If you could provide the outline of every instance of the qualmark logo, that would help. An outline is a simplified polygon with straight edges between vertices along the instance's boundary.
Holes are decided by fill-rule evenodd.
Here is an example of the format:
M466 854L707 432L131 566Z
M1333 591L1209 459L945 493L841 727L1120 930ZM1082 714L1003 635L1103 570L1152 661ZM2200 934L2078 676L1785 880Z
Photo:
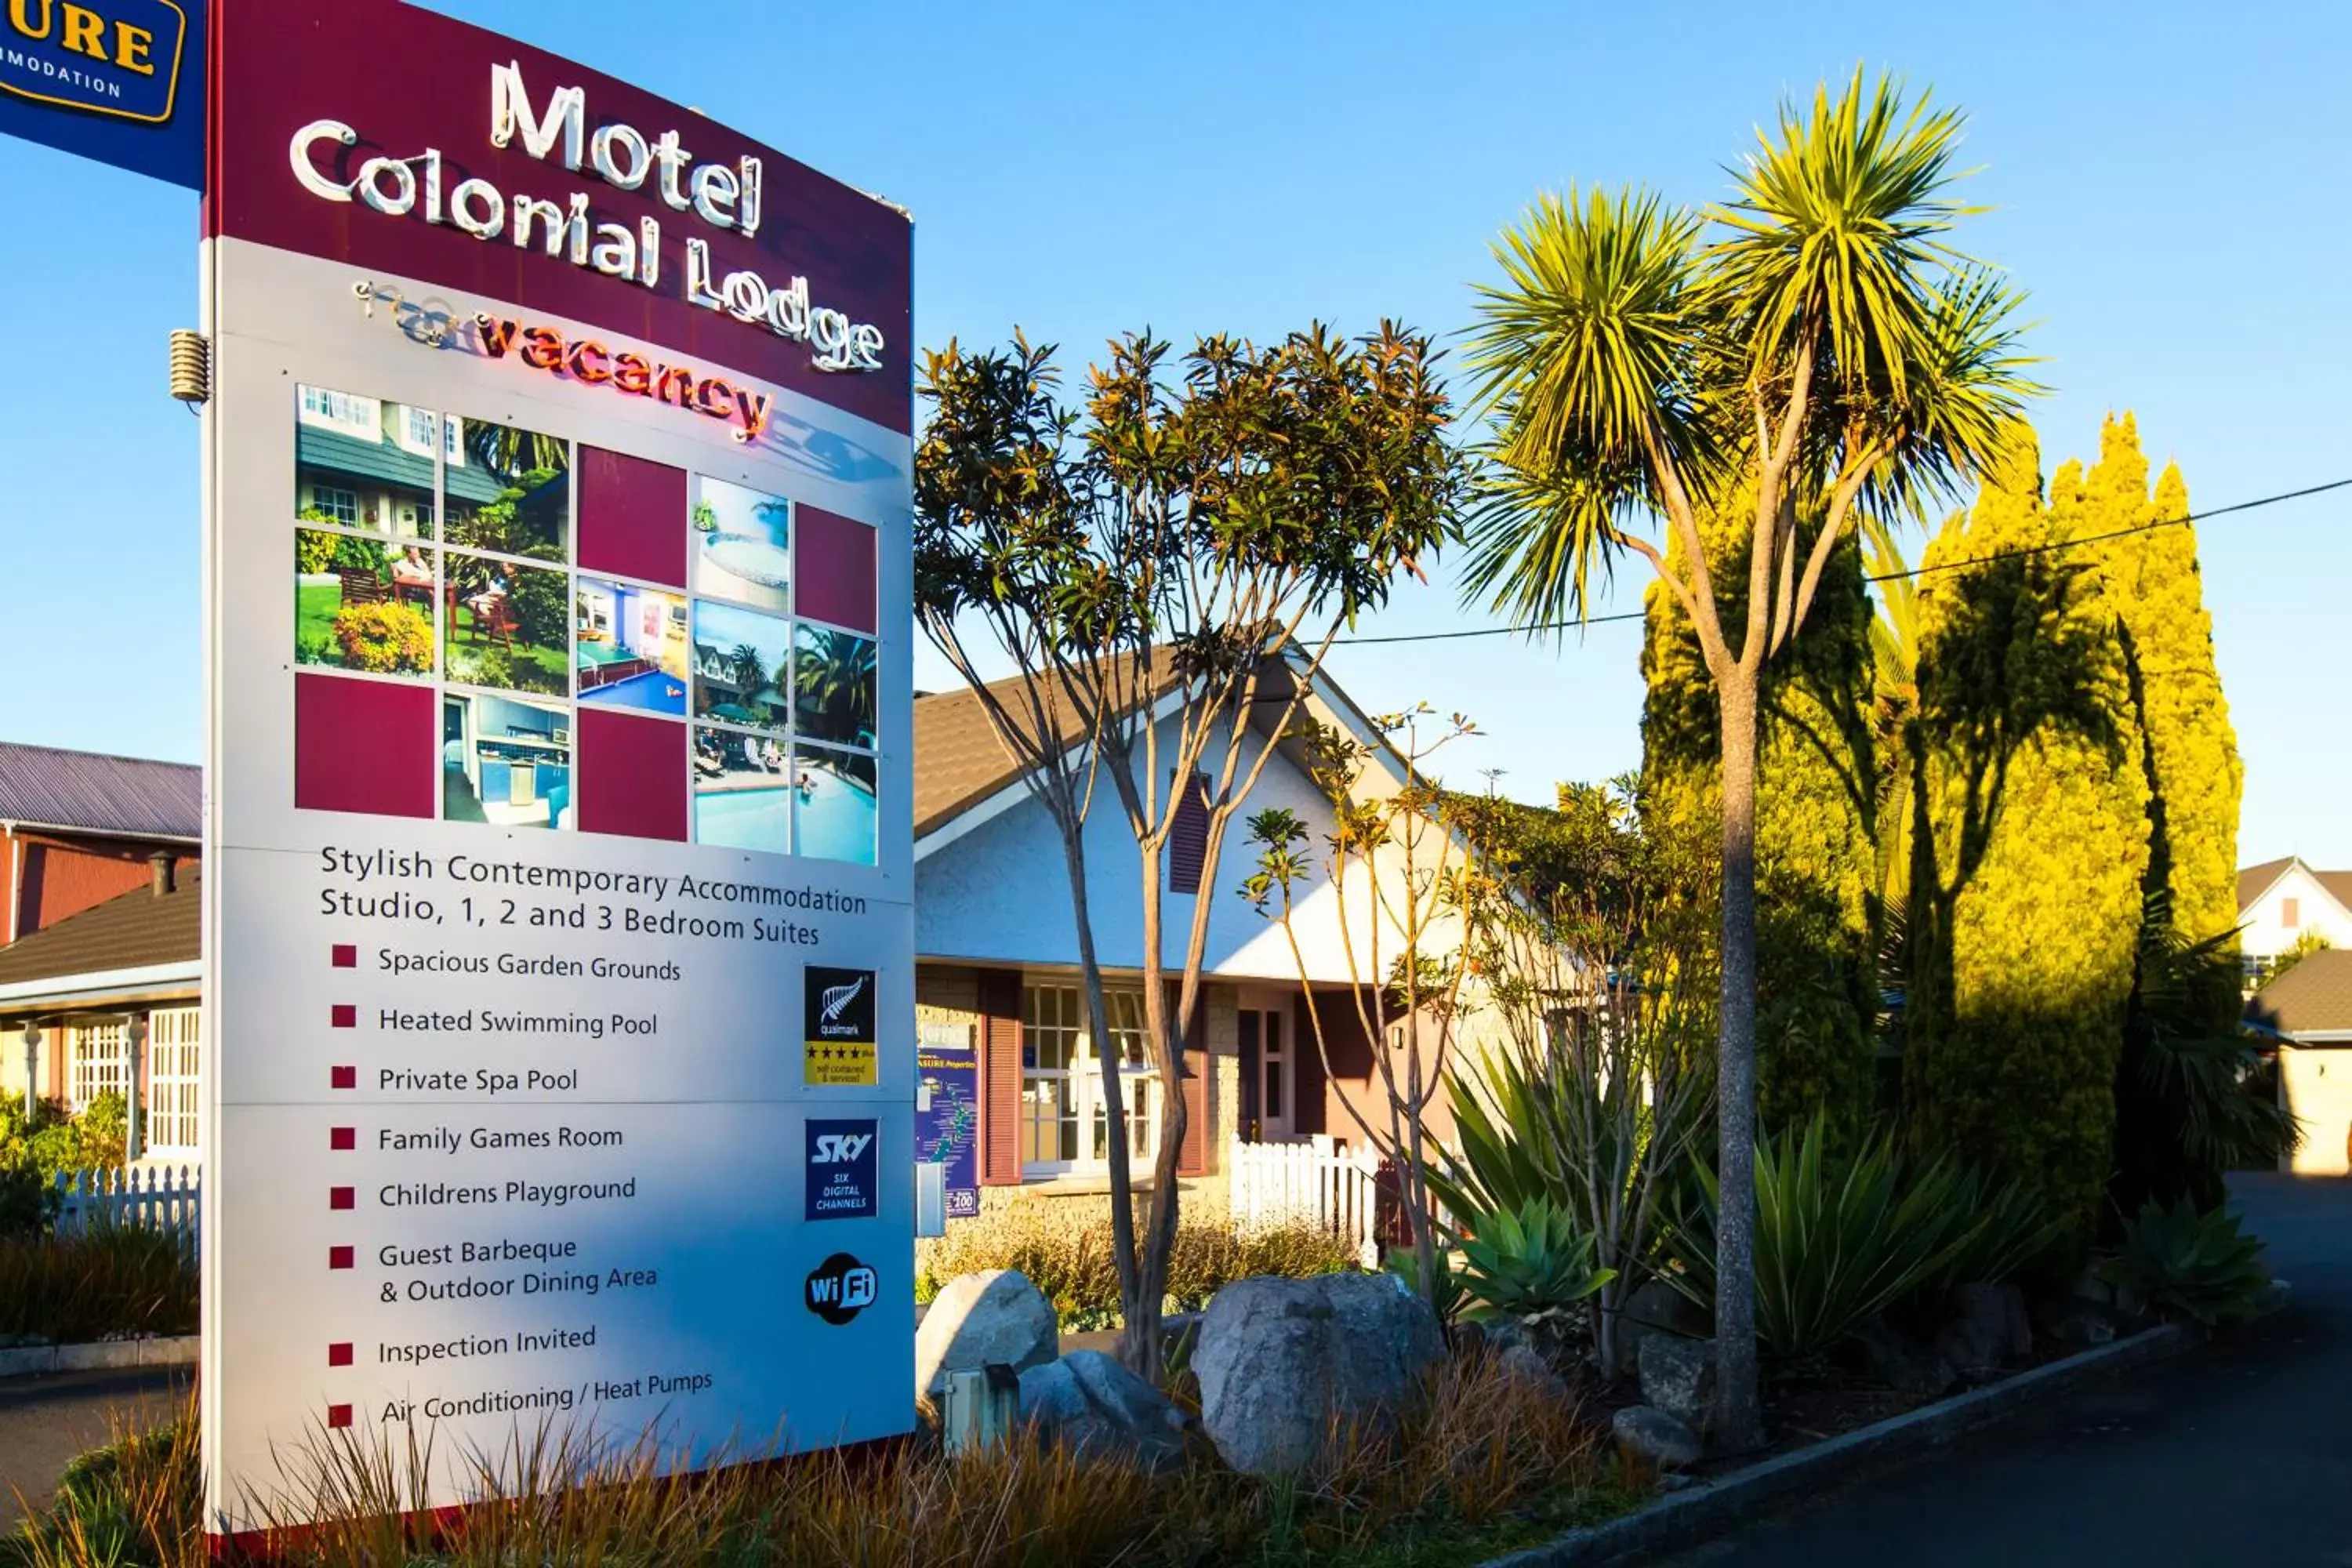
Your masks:
M876 1083L876 972L810 964L804 971L804 1079L805 1083L870 1086Z
M832 1255L806 1278L805 1300L808 1310L835 1327L846 1324L878 1298L878 1278L875 1269L845 1252Z

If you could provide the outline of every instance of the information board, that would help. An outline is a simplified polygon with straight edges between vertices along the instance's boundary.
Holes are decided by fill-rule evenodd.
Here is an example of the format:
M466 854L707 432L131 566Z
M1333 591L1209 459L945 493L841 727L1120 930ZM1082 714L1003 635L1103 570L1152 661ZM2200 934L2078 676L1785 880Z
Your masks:
M977 1151L979 1130L978 1060L974 1026L968 1023L925 1020L917 1023L917 1107L915 1123L915 1156L918 1162L944 1167L945 1216L950 1219L976 1217L980 1211Z
M508 39L390 0L239 0L220 19L222 100L204 261L215 383L206 412L207 733L203 1431L213 1529L259 1528L306 1447L349 1442L433 1456L422 1495L437 1506L474 1498L477 1462L548 1432L658 1444L667 1465L871 1438L909 1428L914 1053L909 763L908 225L903 216L677 107Z

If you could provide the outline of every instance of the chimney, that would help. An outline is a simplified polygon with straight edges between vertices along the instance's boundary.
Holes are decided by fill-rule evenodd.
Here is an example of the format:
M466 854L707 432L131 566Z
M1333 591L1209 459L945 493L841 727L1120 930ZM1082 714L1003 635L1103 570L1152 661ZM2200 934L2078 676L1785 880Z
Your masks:
M150 857L152 895L159 898L173 892L175 889L175 858L168 852L157 852Z

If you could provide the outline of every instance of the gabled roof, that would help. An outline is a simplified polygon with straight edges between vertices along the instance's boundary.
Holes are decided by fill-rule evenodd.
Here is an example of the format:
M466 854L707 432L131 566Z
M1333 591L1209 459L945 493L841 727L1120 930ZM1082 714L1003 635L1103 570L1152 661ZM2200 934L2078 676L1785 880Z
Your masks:
M202 769L190 765L0 742L0 821L46 827L134 836L194 839L202 834Z
M2250 908L2295 861L2294 857L2286 857L2242 868L2237 873L2237 891L2238 906L2242 913Z
M1019 781L1020 768L997 735L982 698L966 687L953 691L920 696L914 702L914 836L918 841ZM1081 727L1066 702L1056 710L1065 744L1076 744ZM987 691L1003 695L1017 691L1022 678L1013 677L987 684ZM1024 706L1016 700L1006 704L1017 721L1024 717ZM1155 692L1165 688L1165 675L1155 685Z
M2352 870L2318 871L2293 855L2241 869L2238 873L2237 889L2239 907L2242 915L2293 868L2301 866L2348 914L2352 914Z
M2336 1038L2352 1044L2352 949L2327 949L2309 954L2261 989L2247 1005L2247 1021L2264 1032L2290 1038Z
M200 873L193 865L181 868L173 890L158 895L149 885L136 888L45 928L0 951L0 987L179 963L194 963L200 956Z
M333 429L303 422L297 428L297 462L299 466L322 468L430 495L434 489L436 464L434 458L415 453L389 439L371 441ZM450 499L481 504L495 500L502 492L498 480L470 462L448 467L445 482Z

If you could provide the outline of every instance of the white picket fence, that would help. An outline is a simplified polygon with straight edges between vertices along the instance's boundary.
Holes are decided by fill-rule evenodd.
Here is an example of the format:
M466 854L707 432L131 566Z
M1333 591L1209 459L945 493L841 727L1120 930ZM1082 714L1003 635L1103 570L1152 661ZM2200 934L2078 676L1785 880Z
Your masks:
M1233 1224L1241 1232L1288 1224L1313 1224L1350 1243L1367 1268L1379 1268L1382 1254L1377 1232L1377 1157L1367 1151L1342 1151L1330 1137L1318 1135L1298 1142L1251 1142L1235 1138L1229 1146L1230 1198Z
M59 1173L55 1180L60 1200L55 1228L59 1235L81 1234L98 1224L138 1225L174 1231L194 1245L203 1193L200 1164L136 1166L125 1169L98 1169Z

